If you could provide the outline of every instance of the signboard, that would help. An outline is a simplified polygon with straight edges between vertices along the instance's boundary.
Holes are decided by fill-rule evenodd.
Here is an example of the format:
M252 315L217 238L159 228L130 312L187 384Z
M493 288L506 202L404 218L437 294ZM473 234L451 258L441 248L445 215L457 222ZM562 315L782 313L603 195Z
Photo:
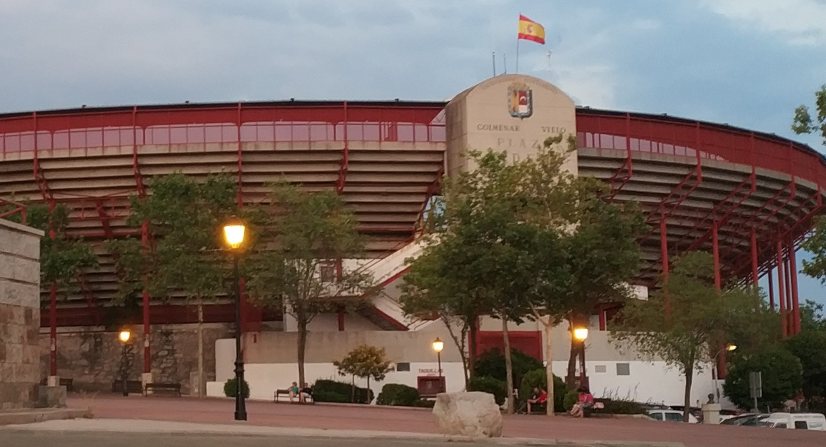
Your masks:
M750 372L749 375L750 393L750 397L755 399L762 398L762 372Z

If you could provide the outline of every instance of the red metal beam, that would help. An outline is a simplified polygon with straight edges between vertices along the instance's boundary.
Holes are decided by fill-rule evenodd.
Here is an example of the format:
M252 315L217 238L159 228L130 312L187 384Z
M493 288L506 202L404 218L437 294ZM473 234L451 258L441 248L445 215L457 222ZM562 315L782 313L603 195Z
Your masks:
M758 278L759 280L758 272L759 266L758 253L759 251L757 243L756 233L754 227L752 227L750 233L750 246L751 250L752 270L752 277L753 285L756 289L758 286Z
M716 203L712 209L701 219L697 221L693 229L708 228L707 223L716 221L718 230L726 225L733 214L740 206L744 201L751 197L756 188L756 176L753 171L750 176L737 185L729 194L720 201ZM711 237L711 228L705 234L693 242L685 251L692 251L697 249L706 241Z
M110 223L110 216L106 212L103 205L102 199L98 199L95 203L96 209L100 218L103 230L105 235L110 239L112 238L112 231Z
M336 190L339 194L343 192L346 182L347 173L349 168L349 138L348 129L349 125L348 106L347 101L344 101L342 106L343 110L343 148L342 154L336 187Z
M687 173L679 183L670 191L668 195L661 200L658 206L658 212L649 214L647 221L649 224L668 217L672 211L679 207L682 203L699 185L702 181L702 168L701 164L696 164L694 169Z
M718 224L715 220L712 227L712 240L713 262L715 287L719 292L721 289L721 285L720 258L719 250L718 229Z
M778 294L779 310L781 318L782 334L784 338L788 335L788 331L786 313L786 309L785 288L784 279L785 275L784 270L784 264L782 256L783 251L782 242L778 240L776 244L777 247L776 251L778 274Z
M6 218L10 217L14 215L19 215L21 219L21 223L25 225L27 222L27 209L25 205L11 200L0 198L0 207L4 205L10 207L5 211L0 212L0 218Z
M791 275L792 305L792 312L793 334L795 335L801 332L801 317L799 303L797 273L797 268L794 244L792 241L789 246L789 263L791 268L790 277Z

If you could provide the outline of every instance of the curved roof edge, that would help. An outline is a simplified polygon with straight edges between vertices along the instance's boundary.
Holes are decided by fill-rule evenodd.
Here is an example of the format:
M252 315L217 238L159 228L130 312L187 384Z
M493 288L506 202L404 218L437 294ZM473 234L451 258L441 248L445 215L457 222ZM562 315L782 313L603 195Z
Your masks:
M577 106L576 111L578 115L600 115L623 116L628 115L635 118L649 119L653 121L693 124L697 123L707 127L715 128L724 131L754 135L766 140L788 144L798 149L806 151L818 156L823 164L826 165L826 155L806 144L802 143L771 133L752 130L745 128L725 124L673 116L666 114L656 114L591 108L586 106Z

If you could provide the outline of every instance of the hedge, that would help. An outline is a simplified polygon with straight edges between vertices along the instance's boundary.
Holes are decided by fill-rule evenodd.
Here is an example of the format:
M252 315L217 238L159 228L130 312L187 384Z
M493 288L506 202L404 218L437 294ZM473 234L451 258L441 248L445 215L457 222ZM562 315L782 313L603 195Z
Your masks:
M541 387L547 390L547 378L545 368L535 369L524 374L519 390L520 402L524 403L528 399L532 396L534 387ZM555 375L553 376L554 386L554 412L561 412L565 410L564 405L564 398L567 391L566 385L562 379Z
M406 406L415 406L420 398L418 390L412 387L400 384L385 384L376 401L377 405Z
M313 401L320 402L349 403L353 403L352 394L352 384L348 383L331 380L317 380L314 385L313 390ZM355 403L368 403L373 400L374 394L372 391L365 388L355 387Z
M225 382L224 387L224 392L225 396L230 397L236 397L237 389L237 378L231 378ZM243 396L245 398L249 398L250 393L249 384L245 379L242 386Z
M505 402L506 394L506 386L504 381L492 377L484 376L475 376L469 380L467 389L470 391L477 391L486 392L493 395L497 404L501 405Z

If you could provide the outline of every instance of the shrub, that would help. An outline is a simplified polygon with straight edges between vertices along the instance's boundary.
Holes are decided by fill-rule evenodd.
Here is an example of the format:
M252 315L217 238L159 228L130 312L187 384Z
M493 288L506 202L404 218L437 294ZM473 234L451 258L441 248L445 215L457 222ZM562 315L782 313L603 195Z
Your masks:
M482 376L492 377L504 382L506 379L506 373L505 360L503 351L496 349L492 349L478 356L475 363L474 369L475 375ZM519 351L512 349L511 351L514 386L518 386L522 381L524 374L532 370L544 368L543 364L538 360Z
M527 399L531 397L533 388L539 386L547 390L547 383L546 370L542 368L540 369L535 369L524 374L519 389L520 402L524 403ZM560 412L564 411L564 397L567 391L566 385L562 379L554 374L554 412Z
M579 396L578 391L574 390L569 390L564 396L563 403L563 407L565 411L570 411L574 405L578 402Z
M433 408L435 405L435 400L421 399L417 401L416 401L414 405L413 404L414 407L427 408Z
M331 380L317 380L314 385L313 390L313 399L318 402L352 403L352 385L348 383ZM370 402L373 398L373 392L365 388L355 387L355 402L360 403Z
M377 399L377 405L410 406L415 406L420 397L417 389L412 387L400 384L385 384Z
M497 404L500 405L504 403L506 395L506 388L505 381L486 376L475 376L469 380L467 389L470 391L479 391L488 393L493 395Z
M731 359L731 365L723 387L726 396L736 405L741 408L747 409L753 407L753 400L750 396L749 373L753 371L762 371L762 398L758 400L763 408L767 404L774 408L782 408L783 402L793 396L796 391L803 386L801 361L783 346L774 346L749 356L734 354Z
M236 397L237 389L237 378L231 378L225 382L224 387L224 392L225 396L230 397ZM249 398L250 393L249 384L245 380L242 385L243 398Z
M596 399L596 401L601 402L604 406L604 408L594 410L595 413L606 414L646 414L646 409L644 405L634 401L626 400L604 399Z

